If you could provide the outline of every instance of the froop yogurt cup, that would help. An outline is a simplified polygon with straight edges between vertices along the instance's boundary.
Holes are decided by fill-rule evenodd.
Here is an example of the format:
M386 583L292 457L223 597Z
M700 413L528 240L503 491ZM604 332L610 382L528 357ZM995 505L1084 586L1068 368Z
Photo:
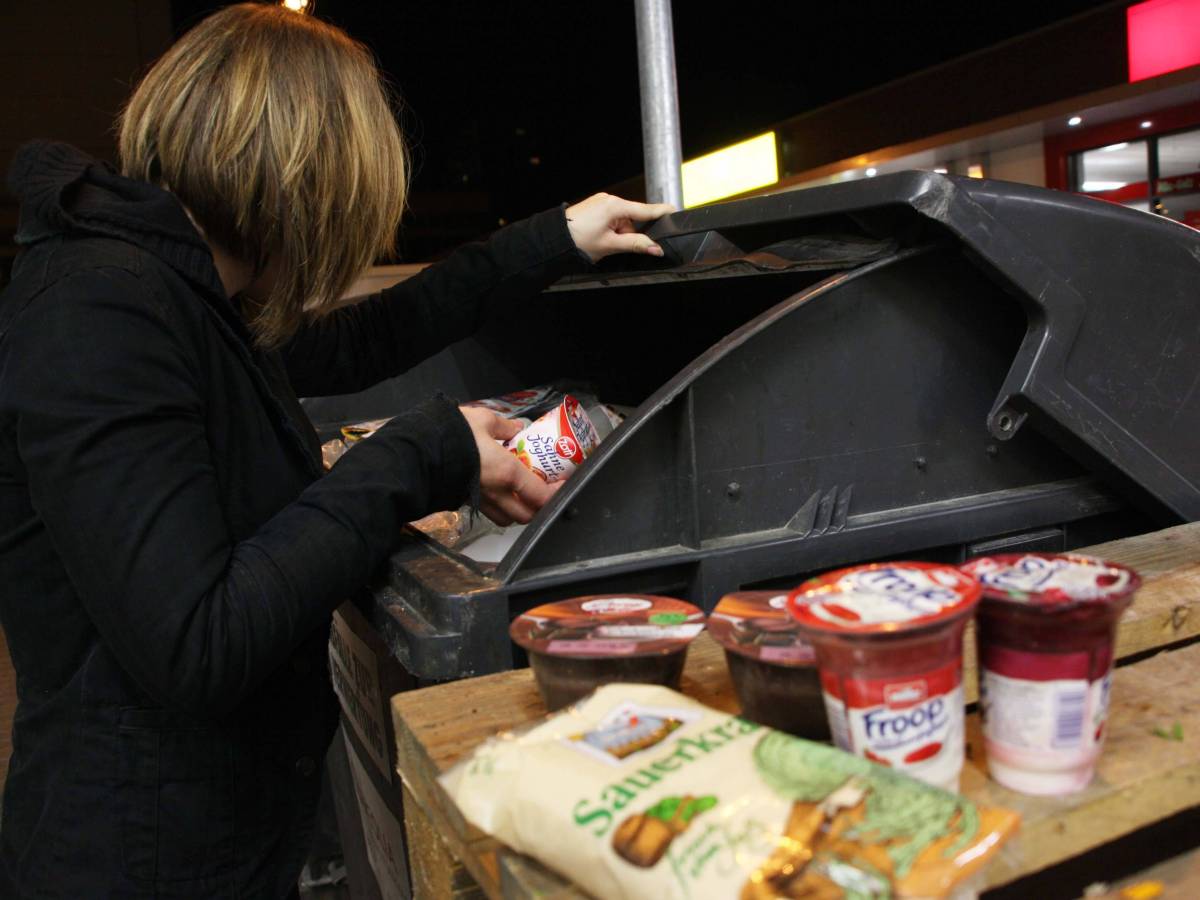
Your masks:
M979 583L952 566L919 562L890 562L837 570L805 583L789 595L789 610L816 651L825 705L834 742L843 749L942 788L955 792L964 757L964 701L962 687L962 648L964 628L980 597Z
M1038 795L1059 795L1081 790L1091 781L1103 743L1110 697L1116 624L1140 584L1140 577L1128 567L1082 556L1029 553L985 557L969 561L962 569L982 582L983 592L977 623L984 734L990 774L998 783L1020 792Z

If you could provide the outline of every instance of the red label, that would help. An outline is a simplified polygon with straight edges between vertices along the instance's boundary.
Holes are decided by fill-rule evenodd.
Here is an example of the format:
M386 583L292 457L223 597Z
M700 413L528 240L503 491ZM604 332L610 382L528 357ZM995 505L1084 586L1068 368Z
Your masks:
M982 667L999 675L1031 681L1047 681L1067 679L1090 680L1091 655L1085 651L1066 653L1034 653L986 643L981 649Z
M579 405L569 396L559 408L559 428L560 436L555 445L555 449L559 456L572 460L577 464L582 464L584 457L579 447L572 425L570 414L572 409Z
M961 683L961 662L956 660L949 664L916 677L908 675L885 679L872 679L840 678L828 669L821 669L820 676L824 690L850 707L859 708L885 706L889 709L901 710L913 707L932 697L945 694L955 689Z
M569 459L575 457L578 452L578 448L574 439L565 435L560 437L556 443L556 452L562 457Z

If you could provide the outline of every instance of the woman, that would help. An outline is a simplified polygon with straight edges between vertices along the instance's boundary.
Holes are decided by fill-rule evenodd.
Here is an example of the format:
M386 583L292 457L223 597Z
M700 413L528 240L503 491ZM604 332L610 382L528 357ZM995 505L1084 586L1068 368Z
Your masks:
M249 4L223 9L190 32L155 65L135 92L120 121L121 175L62 144L31 144L16 159L9 185L21 197L20 256L0 309L0 612L18 674L19 698L0 837L5 896L282 897L292 892L304 860L324 757L338 718L324 658L331 611L382 565L406 521L471 500L499 522L528 520L551 492L495 443L516 430L502 419L437 397L400 415L322 476L318 442L295 397L357 391L401 371L474 330L483 315L611 252L662 252L631 225L668 210L600 196L520 222L402 284L348 308L330 306L372 258L390 245L405 200L405 163L401 139L368 52L332 26L275 7Z

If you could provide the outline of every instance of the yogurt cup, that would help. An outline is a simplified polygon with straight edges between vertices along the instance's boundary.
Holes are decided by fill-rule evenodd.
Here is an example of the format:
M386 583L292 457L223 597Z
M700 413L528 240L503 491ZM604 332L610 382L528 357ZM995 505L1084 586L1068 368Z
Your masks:
M600 685L616 682L652 683L678 688L689 644L704 628L705 614L696 606L673 598L651 595L624 594L620 595L591 595L542 605L516 617L508 630L513 641L527 651L546 708L553 711L579 700Z
M545 482L552 483L567 478L592 452L599 442L599 436L588 414L573 396L567 395L557 407L534 421L502 445Z
M1029 553L983 557L969 562L961 568L981 582L983 593L977 624L984 736L991 777L1004 786L1029 795L1062 795L1083 789L1091 781L1103 744L1111 687L1116 625L1141 582L1136 572L1124 566L1078 555Z
M552 402L555 389L551 386L539 386L533 388L515 391L497 397L480 399L464 403L468 407L476 407L488 409L506 418L532 420L537 417L539 407L545 410L547 402Z
M816 650L825 705L834 742L842 749L947 790L956 791L964 756L964 700L962 686L962 634L980 596L979 583L952 566L919 562L887 562L841 569L806 582L789 595L788 609Z
M742 708L742 718L808 739L827 740L830 735L813 648L800 633L799 626L787 611L787 593L775 591L744 591L729 594L721 599L709 617L706 628L717 643L723 647L732 682Z

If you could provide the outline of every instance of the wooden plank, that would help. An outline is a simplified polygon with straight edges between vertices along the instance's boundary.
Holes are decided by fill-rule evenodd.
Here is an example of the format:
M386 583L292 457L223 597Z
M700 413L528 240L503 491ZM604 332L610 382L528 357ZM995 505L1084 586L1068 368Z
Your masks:
M969 759L962 777L962 792L981 805L1001 805L1022 813L1020 837L987 870L987 886L995 887L1036 872L1200 803L1200 697L1193 688L1200 679L1200 644L1173 651L1168 651L1116 671L1107 745L1093 784L1083 792L1060 798L1034 798L1010 791L987 779L978 715L968 716ZM497 846L488 839L471 838L468 830L458 831L460 852L486 858L489 874L497 865L502 873L480 884L489 897L521 898L532 897L579 898L585 896L534 862L504 850L497 861ZM1171 729L1178 721L1184 737L1182 741L1167 740L1153 734L1156 728ZM440 812L447 798L442 794L434 808ZM422 802L416 797L406 803Z
M410 851L410 873L412 880L414 898L457 898L461 900L472 900L486 896L478 885L441 837L439 831L421 809L420 805L406 787L402 794L405 811L405 829Z
M1147 897L1153 900L1194 900L1200 896L1200 849L1181 854L1112 885L1102 893L1089 896L1090 900L1136 900L1140 897ZM1157 896L1152 893L1155 889L1162 890Z
M394 806L381 792L375 776L368 770L373 761L360 755L355 749L348 734L343 730L345 754L357 803L368 870L376 883L382 900L408 900L411 896L404 826ZM389 781L385 790L391 789Z
M362 820L348 756L353 751L344 739L341 725L326 757L326 769L329 778L339 838L347 874L346 889L350 900L382 900L380 889L368 858Z
M1165 574L1200 560L1200 523L1190 523L1158 531L1091 546L1074 552L1085 553L1135 568L1146 579Z
M963 791L985 803L1001 803L1024 813L1026 821L1018 849L991 868L993 886L1033 872L1200 801L1200 762L1193 761L1200 724L1179 691L1167 687L1200 678L1200 646L1146 660L1118 671L1108 746L1096 784L1075 797L1050 801L1013 794L986 779L977 721L971 716L970 744L975 761L964 772ZM530 672L522 669L397 695L392 700L400 773L417 804L422 804L455 855L461 858L489 897L499 897L502 870L508 897L539 896L566 888L538 865L502 849L496 842L466 824L435 778L491 734L532 724L546 714ZM1144 574L1145 584L1118 628L1117 652L1122 659L1200 635L1200 527L1199 523L1082 550L1136 567ZM738 711L721 649L704 633L692 645L682 683L682 692L720 710ZM975 700L976 682L973 639L968 635L963 678L969 702ZM1154 725L1169 726L1177 719L1183 723L1187 740L1181 744L1152 737ZM570 891L552 896L582 896Z
M1200 696L1194 688L1200 677L1200 643L1178 650L1165 652L1115 671L1107 742L1092 785L1080 793L1059 798L1035 798L1012 792L987 779L977 716L971 716L968 738L973 760L964 770L962 792L980 804L1005 806L1022 814L1022 827L1017 841L988 868L988 886L997 886L1043 869L1200 803ZM1183 741L1168 740L1154 734L1156 727L1170 731L1177 721L1182 728Z

